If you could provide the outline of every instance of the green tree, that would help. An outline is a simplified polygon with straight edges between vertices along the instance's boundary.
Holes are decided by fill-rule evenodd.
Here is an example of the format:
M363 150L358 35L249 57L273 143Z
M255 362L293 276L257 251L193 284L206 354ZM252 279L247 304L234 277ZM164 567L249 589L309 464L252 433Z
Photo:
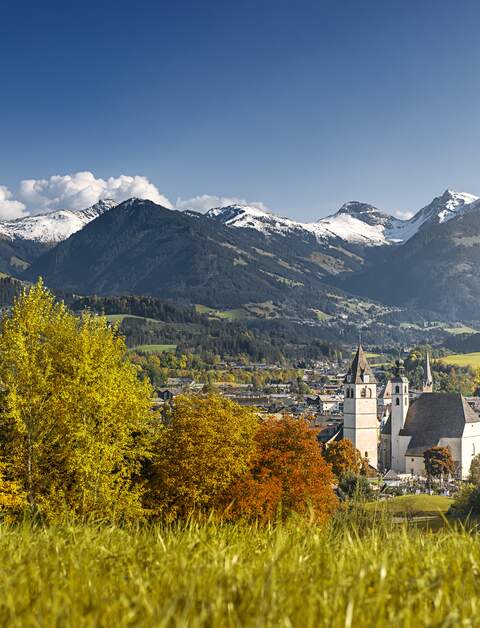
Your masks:
M152 390L148 381L140 381L135 367L127 361L125 344L104 319L88 313L79 318L70 313L63 303L58 303L40 282L17 299L10 315L3 319L0 331L0 459L8 470L9 478L25 496L29 511L53 520L61 517L68 512L82 519L128 517L141 513L141 487L136 481L147 446L151 419L150 409Z
M478 454L472 459L469 472L468 482L480 487L480 454Z
M364 475L360 475L352 471L348 471L342 475L339 483L339 487L342 492L346 494L349 498L357 500L363 500L370 499L373 495L373 491L368 480Z

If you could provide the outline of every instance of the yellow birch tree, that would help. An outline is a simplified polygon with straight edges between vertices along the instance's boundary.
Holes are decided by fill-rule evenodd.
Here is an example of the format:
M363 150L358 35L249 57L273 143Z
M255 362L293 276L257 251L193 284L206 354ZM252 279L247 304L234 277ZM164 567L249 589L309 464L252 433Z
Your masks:
M126 358L126 345L104 318L89 313L77 318L39 282L16 300L10 315L3 319L0 330L0 461L8 467L8 480L19 486L29 511L52 520L68 515L81 519L107 519L130 518L141 514L141 486L138 480L142 461L147 454L153 416L150 410L152 391L149 381L139 381L136 368Z

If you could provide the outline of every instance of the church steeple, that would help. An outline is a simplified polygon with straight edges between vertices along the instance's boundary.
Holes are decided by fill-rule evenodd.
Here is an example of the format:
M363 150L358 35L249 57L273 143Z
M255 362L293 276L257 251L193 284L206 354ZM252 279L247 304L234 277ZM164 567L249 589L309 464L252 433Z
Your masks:
M428 352L427 352L425 361L424 370L424 374L422 390L423 393L429 393L433 392L433 378L431 370L430 361Z
M391 468L398 472L405 472L405 450L404 443L401 438L401 431L404 427L409 408L409 382L405 374L404 362L399 358L395 363L393 371L393 376L391 380L392 392L391 423Z
M347 373L344 383L355 384L369 383L376 384L376 379L366 357L363 347L359 343L357 351L349 370Z
M362 346L359 344L358 349L344 380L344 421L343 430L344 438L350 440L355 447L368 459L371 466L377 468L378 443L377 396L377 382L374 374L369 364Z

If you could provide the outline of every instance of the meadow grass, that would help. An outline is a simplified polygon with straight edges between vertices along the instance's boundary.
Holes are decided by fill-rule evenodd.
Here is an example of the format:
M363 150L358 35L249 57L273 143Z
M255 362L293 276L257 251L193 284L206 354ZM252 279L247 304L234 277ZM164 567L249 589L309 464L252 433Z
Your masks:
M145 353L155 353L174 352L178 346L174 344L144 344L142 345L137 345L131 348L132 351L139 351Z
M394 515L402 514L427 515L446 514L454 501L452 498L440 495L417 494L399 496L382 502L371 502L365 506L368 510L381 509Z
M459 354L452 354L441 358L440 362L454 366L465 367L469 366L473 368L480 368L480 352L471 352L473 353Z
M122 323L125 318L135 319L147 321L155 323L161 323L157 319L146 317L129 314L108 314L103 316L107 321L114 323Z
M479 626L480 611L480 544L476 533L447 528L434 534L380 520L376 524L371 516L353 523L340 521L323 528L307 523L293 523L261 528L247 525L191 524L180 527L147 527L129 530L116 527L70 526L45 528L0 526L0 557L2 568L0 583L0 624L7 626L208 626L301 627L432 626Z

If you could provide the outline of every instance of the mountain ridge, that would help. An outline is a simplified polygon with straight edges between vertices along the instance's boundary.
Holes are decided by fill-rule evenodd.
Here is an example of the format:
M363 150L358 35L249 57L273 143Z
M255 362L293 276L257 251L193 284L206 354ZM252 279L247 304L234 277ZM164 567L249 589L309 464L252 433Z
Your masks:
M294 230L299 231L303 230L312 234L320 240L339 238L351 243L367 246L380 246L403 243L412 237L426 224L445 222L466 211L480 208L479 198L471 194L446 190L443 194L435 198L427 205L416 212L410 219L402 220L367 203L356 201L350 201L341 206L338 211L315 222L302 222L278 216L274 213L263 211L247 205L236 205L214 208L208 211L205 215L231 227L256 229L265 233L283 234Z

